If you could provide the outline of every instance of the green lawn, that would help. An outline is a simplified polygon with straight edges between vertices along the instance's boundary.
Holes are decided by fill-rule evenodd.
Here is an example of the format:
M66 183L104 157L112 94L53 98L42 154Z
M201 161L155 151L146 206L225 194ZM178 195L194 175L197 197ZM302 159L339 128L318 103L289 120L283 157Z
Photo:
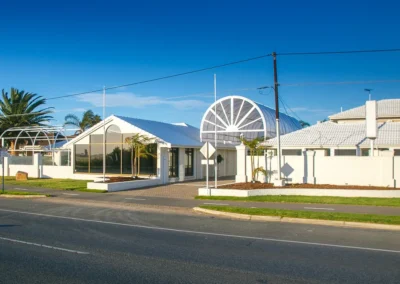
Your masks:
M14 177L5 177L5 185L15 185L23 187L39 187L54 189L69 190L74 191L97 192L97 193L105 192L107 191L91 190L87 189L87 180L60 179L46 179L30 178L26 181L16 181Z
M322 212L304 211L286 210L263 208L247 208L227 206L210 206L200 206L201 208L220 211L227 212L243 214L254 215L276 216L285 217L297 218L314 219L357 222L374 223L385 224L400 225L400 216L375 215L371 214L364 214L342 213Z
M10 195L44 195L40 193L31 192L15 191L4 191L4 194L0 189L0 196L1 194Z
M197 196L196 199L213 200L227 200L240 201L263 202L292 203L309 203L332 204L357 205L382 206L387 206L400 207L400 198L377 198L355 197L349 197L313 196L294 196L263 196L241 197L217 196Z

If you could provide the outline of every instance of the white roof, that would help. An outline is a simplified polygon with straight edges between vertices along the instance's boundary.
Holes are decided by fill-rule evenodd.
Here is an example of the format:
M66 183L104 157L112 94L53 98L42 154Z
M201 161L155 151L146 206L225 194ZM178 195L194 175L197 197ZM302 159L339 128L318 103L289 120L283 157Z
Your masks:
M369 147L370 143L369 139L365 135L365 123L352 123L340 124L328 121L328 122L321 123L281 136L281 147L354 147L356 146ZM400 122L387 122L378 124L378 134L374 144L379 147L400 146ZM276 146L276 138L261 143L265 146Z
M377 110L378 118L387 118L400 117L400 99L386 99L377 101ZM329 116L330 120L356 119L365 119L365 105L363 105L358 107L345 111Z
M134 118L115 115L118 118L153 135L167 143L169 143L173 146L181 146L200 147L203 145L200 141L200 130L197 128L192 126L185 123L181 123L173 124L155 121Z

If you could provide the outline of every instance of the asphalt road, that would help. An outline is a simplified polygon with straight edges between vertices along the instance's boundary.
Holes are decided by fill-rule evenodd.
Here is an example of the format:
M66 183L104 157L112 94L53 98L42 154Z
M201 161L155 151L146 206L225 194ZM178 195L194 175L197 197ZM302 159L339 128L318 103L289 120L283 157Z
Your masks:
M27 191L38 192L51 195L57 198L84 200L92 200L121 203L133 203L146 205L169 206L187 208L191 208L202 205L224 205L246 207L282 209L311 211L328 212L340 212L366 214L391 215L396 216L400 215L400 207L368 206L360 206L333 204L319 204L297 203L284 203L262 202L245 202L225 200L205 200L183 199L161 197L143 196L129 196L129 191L124 192L104 193L105 194L74 191L54 190L55 189L38 188L24 187L23 190ZM7 186L7 189L12 190L21 190L21 186Z
M400 232L353 229L297 224L283 224L228 220L202 216L183 216L162 213L137 212L100 208L55 204L33 200L10 200L0 199L0 283L284 283L400 283Z

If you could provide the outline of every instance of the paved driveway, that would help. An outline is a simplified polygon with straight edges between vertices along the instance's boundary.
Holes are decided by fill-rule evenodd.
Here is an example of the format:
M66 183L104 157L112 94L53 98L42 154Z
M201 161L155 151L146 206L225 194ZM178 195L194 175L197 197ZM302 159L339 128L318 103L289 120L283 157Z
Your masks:
M126 191L111 193L111 194L116 195L133 196L131 197L137 196L160 197L168 198L181 199L192 199L198 195L198 187L204 187L206 184L205 180L198 180L194 181L187 182L170 184L166 185L153 187L149 188L138 189ZM228 178L221 178L218 182L219 185L231 183L234 183L234 177L230 177ZM210 185L214 185L214 180L210 180Z

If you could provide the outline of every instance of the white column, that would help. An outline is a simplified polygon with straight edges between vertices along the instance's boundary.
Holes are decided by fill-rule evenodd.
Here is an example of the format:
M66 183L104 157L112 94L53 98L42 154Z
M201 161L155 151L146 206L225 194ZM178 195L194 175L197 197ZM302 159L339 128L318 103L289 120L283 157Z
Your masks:
M36 178L41 178L42 176L43 169L42 160L42 155L39 153L35 153L33 156L33 164L35 171L35 176L32 176Z
M179 148L179 181L184 181L185 179L185 148Z
M246 156L247 158L246 150L246 146L242 143L241 145L237 146L236 145L237 157L237 173L235 178L235 182L247 182L246 167Z
M4 176L9 176L9 159L8 157L4 157L4 164L2 165L4 168Z
M303 153L305 161L304 166L304 172L303 183L315 184L316 180L314 176L314 163L315 151L309 151L311 150L307 151L304 151Z

